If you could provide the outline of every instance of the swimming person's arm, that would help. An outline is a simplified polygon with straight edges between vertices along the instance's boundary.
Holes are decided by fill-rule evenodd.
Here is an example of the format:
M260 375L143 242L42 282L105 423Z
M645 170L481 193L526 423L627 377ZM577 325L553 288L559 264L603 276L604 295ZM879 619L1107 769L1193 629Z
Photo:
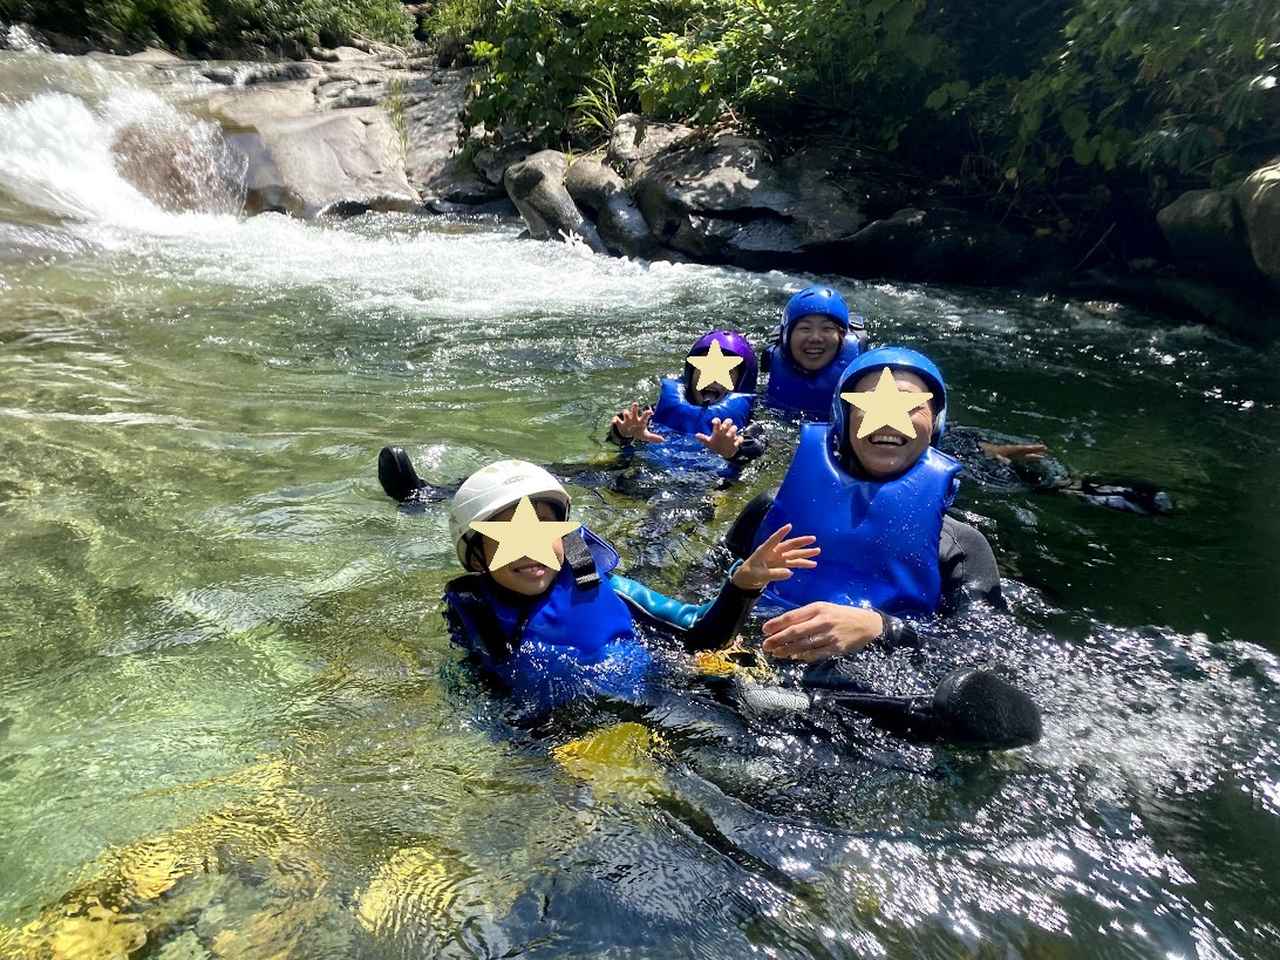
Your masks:
M685 603L653 590L634 580L616 574L609 577L610 585L631 607L634 613L650 623L677 633L690 651L718 648L730 642L738 634L761 590L744 590L733 583L731 574L714 600L701 604Z
M943 595L942 604L944 612L951 613L967 607L975 601L984 602L998 609L1006 609L1001 589L999 568L990 544L978 529L948 515L944 517L939 546L939 560L943 583Z

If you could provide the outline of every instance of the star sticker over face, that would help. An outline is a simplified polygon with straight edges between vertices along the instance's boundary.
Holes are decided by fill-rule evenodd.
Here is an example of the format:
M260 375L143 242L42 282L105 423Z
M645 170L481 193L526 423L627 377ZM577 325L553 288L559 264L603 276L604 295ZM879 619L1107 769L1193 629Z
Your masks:
M526 557L557 571L562 567L553 549L554 541L577 529L581 524L575 521L545 521L539 518L529 496L523 496L511 519L506 521L472 521L470 528L497 542L498 548L489 566L490 571L499 569Z
M900 390L889 367L884 366L874 391L850 392L841 392L841 398L865 413L856 435L860 440L884 427L889 427L912 439L916 438L916 430L909 413L932 398L931 392L911 392Z
M734 388L731 371L743 362L743 357L724 354L719 341L712 341L708 355L702 356L688 356L686 361L699 371L695 389L700 391L713 384L719 383L732 392Z

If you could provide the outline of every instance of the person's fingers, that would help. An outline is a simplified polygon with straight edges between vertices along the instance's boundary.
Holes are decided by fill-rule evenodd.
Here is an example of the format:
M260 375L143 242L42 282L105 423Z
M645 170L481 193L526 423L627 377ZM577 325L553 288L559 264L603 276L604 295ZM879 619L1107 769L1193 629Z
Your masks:
M785 523L774 531L761 545L762 548L771 550L783 541L792 528L792 524Z
M832 645L833 639L826 629L822 629L812 634L781 641L775 638L771 638L764 643L763 649L772 656L799 659L804 659L808 656L823 650Z
M797 550L811 547L817 540L816 535L800 535L780 542L780 546L785 550ZM788 523L787 528L791 528Z
M804 623L817 616L822 608L817 604L811 603L786 612L765 622L761 627L766 636L771 636L795 625Z
M710 446L712 442L712 438L710 435L699 433L695 433L695 438L706 446Z
M770 634L766 634L765 641L766 649L770 649L789 646L807 638L819 635L827 631L826 621L816 617L805 621L788 626L784 629Z

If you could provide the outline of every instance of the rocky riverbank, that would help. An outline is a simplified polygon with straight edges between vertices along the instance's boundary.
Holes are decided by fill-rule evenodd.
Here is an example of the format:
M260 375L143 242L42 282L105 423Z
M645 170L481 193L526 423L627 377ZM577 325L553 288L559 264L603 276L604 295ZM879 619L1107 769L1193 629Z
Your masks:
M1084 252L1051 231L1020 230L870 157L818 147L782 155L765 142L731 129L698 129L626 115L618 118L607 144L585 157L534 149L518 140L460 143L460 116L470 79L467 68L443 68L432 51L365 45L312 51L308 60L279 62L185 61L156 50L126 58L152 71L149 83L177 88L191 111L217 121L244 170L246 212L276 211L302 217L375 211L521 215L534 240L578 239L599 254L829 273L853 277L1016 287L1138 302L1184 319L1212 324L1248 340L1268 341L1280 330L1280 157L1228 189L1185 193L1157 213L1119 214L1112 228L1149 237L1138 250L1096 257L1112 231ZM166 168L140 136L116 145L125 169L135 169L149 194Z

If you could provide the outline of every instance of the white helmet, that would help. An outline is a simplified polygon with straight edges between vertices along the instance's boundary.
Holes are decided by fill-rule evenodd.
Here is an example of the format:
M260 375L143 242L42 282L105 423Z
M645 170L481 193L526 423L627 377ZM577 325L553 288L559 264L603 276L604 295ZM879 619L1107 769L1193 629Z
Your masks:
M503 460L488 465L470 475L461 485L451 501L449 512L450 531L459 560L466 569L466 537L475 533L469 529L472 521L483 521L516 504L525 496L535 499L546 499L560 504L567 519L571 503L570 497L558 480L544 468L528 462L516 460Z

